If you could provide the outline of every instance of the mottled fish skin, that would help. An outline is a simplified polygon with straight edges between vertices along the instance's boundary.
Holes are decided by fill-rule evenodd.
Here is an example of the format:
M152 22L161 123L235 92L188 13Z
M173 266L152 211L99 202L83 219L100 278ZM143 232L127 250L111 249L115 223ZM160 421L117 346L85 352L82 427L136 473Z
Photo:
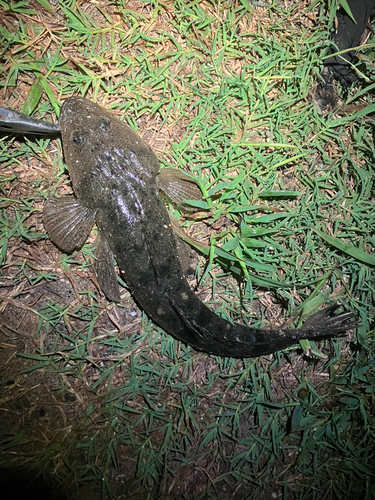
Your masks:
M309 320L306 328L295 330L261 330L225 321L204 305L191 290L186 280L178 258L175 240L167 211L158 189L159 161L149 146L125 124L97 105L83 98L72 97L65 101L61 109L60 124L65 160L71 176L74 192L82 206L96 211L96 220L99 230L104 234L128 285L137 302L155 322L176 338L204 352L216 355L243 358L268 354L295 344L300 339L320 337L345 331L357 326L349 320L354 316L350 313L334 314L335 306L319 312Z

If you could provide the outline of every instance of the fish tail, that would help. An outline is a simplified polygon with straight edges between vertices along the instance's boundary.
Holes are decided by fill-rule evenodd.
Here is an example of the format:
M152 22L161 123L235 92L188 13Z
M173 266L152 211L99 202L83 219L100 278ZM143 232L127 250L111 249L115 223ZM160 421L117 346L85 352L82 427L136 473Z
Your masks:
M196 349L204 351L214 355L241 358L263 356L290 347L302 340L307 339L314 340L334 335L340 335L359 326L359 322L351 321L356 316L352 313L347 311L338 314L334 312L341 306L335 304L312 315L300 329L277 329L271 330L257 329L236 323L232 324L221 318L204 306L198 313L193 315L182 310L175 304L171 304L190 335L189 343Z

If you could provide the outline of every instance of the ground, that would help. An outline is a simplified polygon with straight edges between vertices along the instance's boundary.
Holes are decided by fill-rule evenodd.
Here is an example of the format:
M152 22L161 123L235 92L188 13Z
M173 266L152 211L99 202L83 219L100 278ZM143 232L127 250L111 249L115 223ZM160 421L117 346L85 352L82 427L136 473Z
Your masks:
M339 301L361 318L362 327L342 338L313 342L259 359L216 358L192 350L153 324L134 302L126 286L121 287L121 304L109 303L101 292L91 267L94 233L80 251L66 256L51 243L43 228L42 205L51 193L62 195L72 190L59 139L2 136L0 217L0 462L11 496L34 496L50 498L176 499L315 498L374 498L375 385L373 327L373 145L371 113L346 117L337 112L323 118L312 102L313 87L319 76L334 9L321 3L283 1L270 8L246 2L214 2L62 1L55 5L34 1L0 5L3 47L0 104L55 122L62 101L70 95L85 95L126 120L156 152L163 165L178 168L198 178L204 195L195 212L187 212L166 202L171 213L181 222L197 251L187 274L191 286L201 299L226 318L267 328L296 320L328 302ZM371 109L372 56L368 56L366 78L348 96L358 109Z

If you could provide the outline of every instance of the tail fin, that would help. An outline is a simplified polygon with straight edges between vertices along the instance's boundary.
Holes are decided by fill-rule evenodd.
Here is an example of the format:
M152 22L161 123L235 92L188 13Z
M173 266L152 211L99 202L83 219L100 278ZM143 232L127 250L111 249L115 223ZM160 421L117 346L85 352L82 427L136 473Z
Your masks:
M339 314L335 314L336 310L341 307L338 303L333 305L314 314L306 320L301 330L302 332L305 330L315 330L318 332L314 337L343 333L351 329L357 328L360 324L359 322L351 321L355 316L352 312L345 311Z
M197 349L213 355L242 358L255 357L270 354L287 348L305 339L313 340L343 333L359 326L358 322L351 320L356 316L352 313L345 311L339 314L334 313L341 305L335 304L311 316L300 329L277 329L271 330L257 329L236 323L232 324L221 318L201 303L195 311L182 309L170 297L170 303L186 330L184 335L175 335Z

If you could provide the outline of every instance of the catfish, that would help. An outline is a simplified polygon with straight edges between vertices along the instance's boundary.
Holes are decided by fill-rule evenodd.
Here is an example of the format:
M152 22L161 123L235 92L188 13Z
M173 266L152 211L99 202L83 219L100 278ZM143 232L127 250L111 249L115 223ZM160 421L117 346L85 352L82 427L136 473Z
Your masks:
M62 250L68 253L80 248L84 244L95 222L98 230L94 269L103 292L109 300L120 301L119 289L114 264L115 259L135 300L153 321L174 337L198 350L212 355L242 358L266 355L286 348L303 339L314 339L343 333L358 326L350 312L337 313L338 303L312 315L300 329L258 329L224 320L199 300L186 281L178 255L175 238L168 213L159 190L171 193L176 198L192 199L196 194L197 185L188 176L167 168L162 170L154 152L131 128L95 103L80 97L70 97L63 103L59 120L64 157L71 177L74 195L47 199L43 208L44 225L52 241Z

